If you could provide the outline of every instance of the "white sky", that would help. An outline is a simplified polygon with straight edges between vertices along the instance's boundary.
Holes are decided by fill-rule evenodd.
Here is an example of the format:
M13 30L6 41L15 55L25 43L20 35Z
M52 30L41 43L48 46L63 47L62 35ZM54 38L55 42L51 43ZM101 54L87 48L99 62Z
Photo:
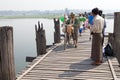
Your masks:
M95 7L97 7L101 9L110 10L114 10L119 9L120 11L120 0L0 0L0 10L39 10L43 11L44 10L56 10L68 8L69 9L91 9Z

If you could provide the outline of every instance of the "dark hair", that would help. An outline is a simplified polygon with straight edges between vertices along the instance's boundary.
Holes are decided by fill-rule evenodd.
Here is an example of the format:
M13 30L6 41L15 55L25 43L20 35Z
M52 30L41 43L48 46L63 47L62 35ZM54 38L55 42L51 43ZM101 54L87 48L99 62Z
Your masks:
M102 16L102 10L99 10L99 15Z
M72 12L71 11L70 16L74 16L76 15Z
M99 13L99 9L98 8L94 8L93 10L92 8L92 13L96 15Z

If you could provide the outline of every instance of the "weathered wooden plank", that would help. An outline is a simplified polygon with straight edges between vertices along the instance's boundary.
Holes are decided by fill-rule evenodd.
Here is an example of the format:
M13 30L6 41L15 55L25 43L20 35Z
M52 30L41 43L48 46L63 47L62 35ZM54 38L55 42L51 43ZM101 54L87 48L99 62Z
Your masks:
M89 70L89 71L86 71L86 70L65 70L65 69L57 70L57 69L40 69L38 70L37 69L29 72L28 74L30 73L33 73L33 74L40 73L41 74L55 73L56 74L57 73L57 74L60 74L62 72L62 73L67 73L67 74L70 74L70 73L78 73L82 75L83 74L83 75L87 75L87 74L89 75L96 74L97 75L98 74L104 75L105 73L107 75L108 73L111 73L107 71L103 71L103 70L99 71L98 70ZM88 74L88 73L91 73L91 74ZM111 74L108 74L111 75ZM83 73L81 74L81 73ZM106 73L107 73L107 74Z
M116 58L114 57L109 57L110 60L115 72L116 76L118 79L119 80L120 78L120 69L119 64Z
M47 77L56 78L62 78L60 79L64 78L68 78L71 77L75 78L80 77L78 78L85 77L83 78L88 77L92 77L90 79L94 78L93 79L96 77L101 78L101 79L104 78L104 79L107 78L105 79L109 80L109 78L112 78L111 75L107 75L105 76L100 74L96 75L95 74L91 75L87 74L89 75L80 75L74 76L72 72L71 74L59 74L61 75L55 74L43 74L37 75L39 74L32 75L28 75L24 77L37 77L41 78L46 76L47 79ZM74 74L76 74L75 72Z
M87 65L85 66L90 65L91 65L92 61L84 61L86 62L78 61L67 61L63 62L65 61L61 61L57 60L59 61L52 61L54 62L50 61L42 61L44 62L39 64L41 65L45 63L49 65L50 64L54 64L52 63L57 64L63 64L68 65L73 64L77 64L81 65L79 64L83 65ZM102 64L107 64L105 65L109 64L106 62Z
M50 70L46 72L47 71L42 70L38 72L37 71L35 72L30 72L26 75L46 75L44 74L51 75L51 74L54 75L52 74L59 75L64 75L62 76L67 75L75 76L82 75L93 76L97 76L95 75L100 76L105 76L105 73L107 78L107 76L112 77L112 75L110 73L100 72L101 73L97 72L86 72L72 71L67 70L69 71L52 71ZM72 75L73 74L75 75Z
M111 70L112 75L114 80L118 80L115 72L110 60L108 56L107 58L108 58L109 65Z
M101 78L96 78L98 79L94 78L90 79L92 78L89 78L82 77L78 78L80 77L76 78L71 78L73 77L67 78L54 78L48 77L36 78L38 77L34 78L25 77L25 78L21 80L41 80L39 79L44 80L101 80ZM107 78L103 79L102 77L102 80L114 80L111 78Z
M77 76L75 77L66 75L59 77L58 77L54 75L53 76L51 75L52 76L46 75L40 75L42 76L34 75L36 76L32 75L26 75L28 76L24 77L25 80L25 78L33 80L37 78L38 79L44 78L55 79L61 79L59 80L64 79L72 80L70 79L74 80L78 79L76 80L82 80L80 79L84 80L89 79L93 80L94 79L98 80L98 79L102 80L106 79L104 80L112 80L114 78L106 77L102 76L104 77L98 76L99 77L95 76L97 77L93 76Z

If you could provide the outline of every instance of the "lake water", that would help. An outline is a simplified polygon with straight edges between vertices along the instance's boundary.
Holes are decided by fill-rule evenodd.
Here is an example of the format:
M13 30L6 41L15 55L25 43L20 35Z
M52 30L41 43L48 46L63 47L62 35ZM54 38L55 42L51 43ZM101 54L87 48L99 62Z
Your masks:
M23 70L23 68L29 63L25 62L26 56L30 56L35 57L37 54L36 49L36 45L35 36L36 38L35 31L35 24L39 23L37 22L39 21L43 23L44 28L46 32L46 35L47 45L52 45L54 41L53 33L54 31L54 24L52 19L0 19L0 26L13 26L13 30L14 32L13 31L14 41L14 51L15 65L16 73L21 72L19 71ZM107 21L106 19L107 26L106 30L107 34L109 32L113 32L113 26L114 20L112 19L108 19Z

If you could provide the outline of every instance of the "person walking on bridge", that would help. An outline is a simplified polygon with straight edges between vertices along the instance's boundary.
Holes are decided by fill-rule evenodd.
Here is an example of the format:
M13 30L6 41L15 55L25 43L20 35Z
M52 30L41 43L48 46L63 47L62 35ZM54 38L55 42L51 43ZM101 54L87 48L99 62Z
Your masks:
M72 12L71 11L70 17L67 21L66 24L68 25L72 25L73 29L72 36L75 48L77 48L78 35L78 31L79 23L77 18L76 18L74 13Z

